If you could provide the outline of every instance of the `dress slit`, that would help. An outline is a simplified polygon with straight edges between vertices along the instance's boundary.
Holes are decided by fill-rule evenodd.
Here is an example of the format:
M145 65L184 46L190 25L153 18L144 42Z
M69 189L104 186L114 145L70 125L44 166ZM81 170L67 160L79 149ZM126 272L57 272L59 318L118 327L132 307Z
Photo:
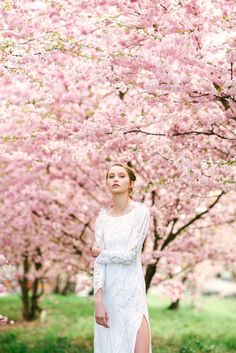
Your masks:
M137 329L135 334L135 338L132 350L132 353L135 353L135 348L137 339L138 331L139 330L142 323L143 317L145 318L148 325L149 337L149 348L148 353L152 353L151 344L151 335L150 324L148 319L146 313L143 313Z

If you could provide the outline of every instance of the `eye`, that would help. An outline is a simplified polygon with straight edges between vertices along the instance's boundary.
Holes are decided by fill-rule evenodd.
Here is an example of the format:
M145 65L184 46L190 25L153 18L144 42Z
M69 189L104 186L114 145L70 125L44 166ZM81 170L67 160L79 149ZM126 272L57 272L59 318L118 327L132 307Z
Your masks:
M115 176L112 175L108 177L110 178L109 179L113 178ZM119 177L124 178L125 176L124 175L120 175Z

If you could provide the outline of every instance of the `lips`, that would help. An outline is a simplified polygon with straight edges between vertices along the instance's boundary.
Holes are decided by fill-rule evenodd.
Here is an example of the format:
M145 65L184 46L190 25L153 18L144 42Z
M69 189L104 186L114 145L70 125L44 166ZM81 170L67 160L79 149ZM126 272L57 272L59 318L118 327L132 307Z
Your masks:
M115 186L119 186L119 184L113 184L113 188Z

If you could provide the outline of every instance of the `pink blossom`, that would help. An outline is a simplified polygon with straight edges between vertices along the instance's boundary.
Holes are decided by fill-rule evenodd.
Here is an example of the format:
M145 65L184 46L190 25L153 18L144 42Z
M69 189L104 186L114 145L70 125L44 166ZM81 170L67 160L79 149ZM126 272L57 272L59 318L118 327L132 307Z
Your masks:
M6 289L1 283L0 285L0 295L2 293L6 293Z

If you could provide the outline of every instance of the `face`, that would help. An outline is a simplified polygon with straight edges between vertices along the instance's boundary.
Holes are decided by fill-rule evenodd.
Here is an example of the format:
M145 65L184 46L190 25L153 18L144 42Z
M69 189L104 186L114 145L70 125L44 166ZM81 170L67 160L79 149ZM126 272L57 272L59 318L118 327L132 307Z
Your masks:
M134 184L131 180L130 182L129 176L126 170L126 169L121 166L113 166L109 171L107 181L107 186L110 192L114 194L128 192L129 188ZM118 186L114 186L114 184L118 184Z

